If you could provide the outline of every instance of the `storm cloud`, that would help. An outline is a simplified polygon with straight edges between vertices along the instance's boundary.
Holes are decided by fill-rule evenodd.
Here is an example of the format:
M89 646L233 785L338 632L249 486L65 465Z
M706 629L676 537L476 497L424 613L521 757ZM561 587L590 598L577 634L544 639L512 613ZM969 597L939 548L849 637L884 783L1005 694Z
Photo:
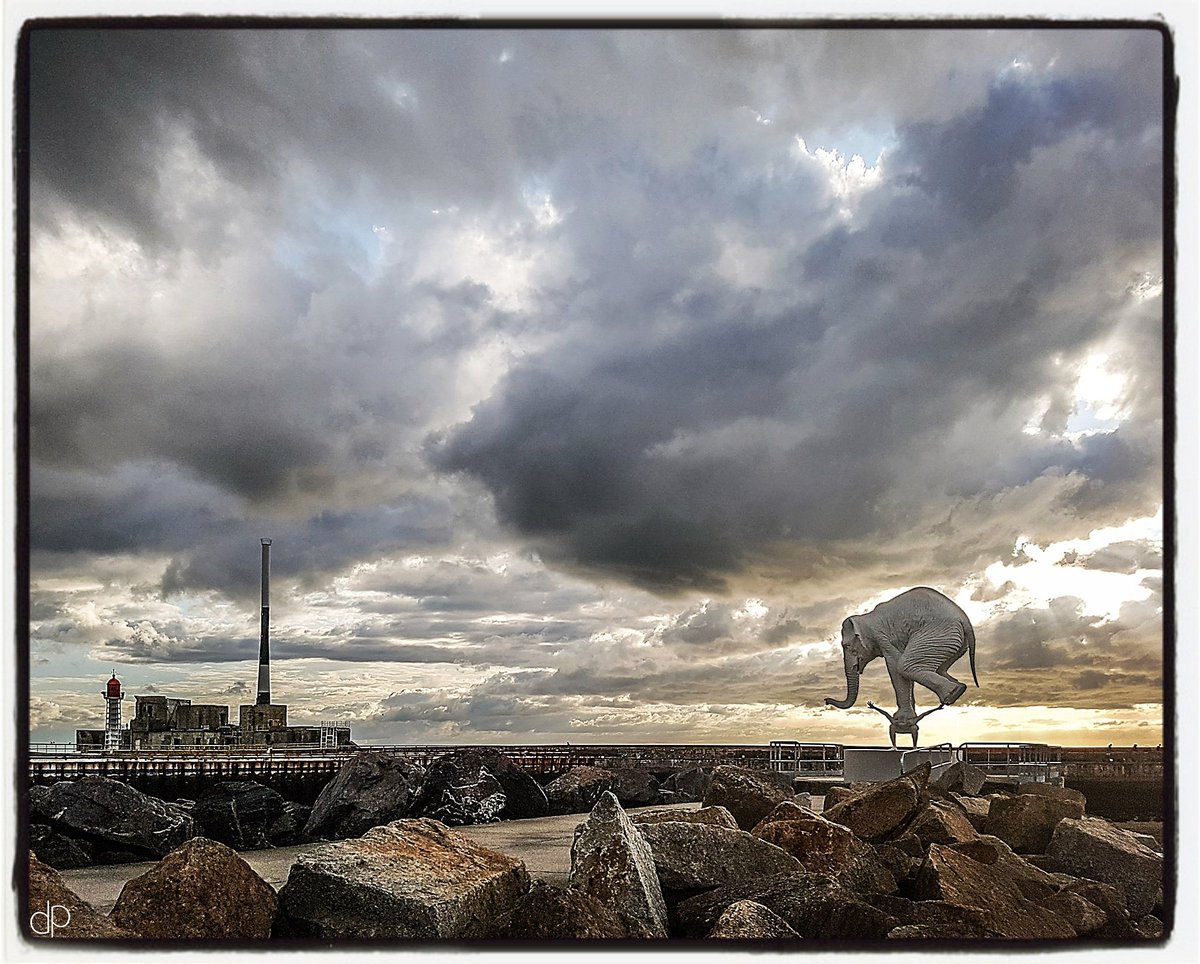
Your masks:
M745 734L789 704L836 728L820 701L840 685L836 633L843 617L913 585L935 585L969 607L980 640L977 708L1034 705L1058 698L1047 677L1066 672L1081 708L1128 713L1161 699L1163 435L1163 33L1156 29L565 30L35 29L30 42L32 639L44 725L66 726L67 677L120 663L146 686L177 687L189 672L214 694L241 692L226 673L254 659L259 536L275 539L275 657L283 680L345 668L296 705L377 728L411 726L424 740L467 732L644 734ZM863 691L888 699L886 673Z

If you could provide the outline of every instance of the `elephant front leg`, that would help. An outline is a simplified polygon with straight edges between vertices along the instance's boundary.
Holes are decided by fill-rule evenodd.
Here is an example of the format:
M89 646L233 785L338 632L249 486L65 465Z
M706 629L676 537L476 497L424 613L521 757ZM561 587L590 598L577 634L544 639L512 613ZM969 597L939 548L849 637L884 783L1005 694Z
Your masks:
M898 710L896 715L903 718L915 715L915 707L913 683L903 673L900 653L894 656L890 654L884 658L896 697Z

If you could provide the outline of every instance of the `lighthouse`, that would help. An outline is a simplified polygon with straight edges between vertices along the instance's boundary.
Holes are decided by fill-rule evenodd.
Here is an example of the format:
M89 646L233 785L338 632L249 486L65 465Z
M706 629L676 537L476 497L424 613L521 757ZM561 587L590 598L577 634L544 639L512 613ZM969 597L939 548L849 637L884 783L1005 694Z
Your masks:
M116 677L114 671L103 692L106 702L106 712L104 738L104 750L108 752L121 749L122 723L122 709L121 705L124 695L120 681Z

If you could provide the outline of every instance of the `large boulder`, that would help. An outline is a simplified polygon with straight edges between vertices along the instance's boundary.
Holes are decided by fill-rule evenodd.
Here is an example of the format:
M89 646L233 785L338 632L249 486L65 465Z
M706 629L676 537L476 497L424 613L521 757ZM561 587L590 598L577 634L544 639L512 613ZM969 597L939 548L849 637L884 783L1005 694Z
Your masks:
M58 873L30 853L28 859L28 917L21 917L19 922L27 935L33 939L126 939L132 936L116 925L68 888Z
M194 835L194 820L182 808L142 793L122 782L102 777L87 776L75 781L63 781L47 786L35 786L29 791L30 818L32 822L44 823L63 834L92 842L97 863L118 856L134 860L162 857Z
M724 807L717 806L688 809L678 807L665 807L638 811L629 815L632 821L638 826L670 822L680 822L702 824L734 830L738 829L737 823Z
M944 792L953 792L971 796L979 794L987 778L986 772L977 766L960 760L950 764L931 777L929 784L930 788Z
M793 797L792 789L779 786L778 782L766 774L734 766L718 766L713 771L710 783L703 799L703 807L723 806L732 814L740 829L750 831L780 803Z
M748 900L741 900L729 905L721 915L707 936L711 939L760 940L798 938L799 934L776 914L761 904Z
M662 938L667 936L667 911L651 848L640 831L625 814L615 796L607 790L599 799L586 820L577 830L571 851L570 887L591 895L618 914L632 937Z
M679 802L698 802L702 800L711 779L710 772L702 768L693 766L678 770L662 779L660 790L675 794L675 800Z
M334 778L320 792L304 827L303 835L309 838L339 839L357 837L372 827L384 824L408 815L425 770L402 758L385 753L359 752L345 763Z
M759 829L773 822L793 820L801 820L818 815L811 807L803 804L797 799L785 800L775 807L752 828L751 832L757 834Z
M561 775L544 788L549 807L549 812L556 815L589 812L604 793L611 790L615 778L611 770L587 766L578 766Z
M975 909L984 912L986 936L1013 939L1050 939L1075 937L1076 933L1064 919L1036 902L1027 899L1013 882L997 871L997 866L982 863L963 853L938 844L932 844L917 878L916 897L925 900L939 900L955 906Z
M928 803L928 795L925 789L931 767L927 763L896 779L871 785L831 807L826 806L823 813L828 820L847 826L860 838L870 841L879 841L897 833Z
M196 836L168 855L147 872L126 882L109 916L114 924L139 937L150 939L202 939L263 940L270 936L277 908L276 892L231 848L221 843Z
M674 910L679 935L685 937L702 937L709 934L727 908L738 901L749 900L763 905L783 920L801 936L807 938L868 940L884 938L898 923L894 917L872 906L827 876L798 872L792 872L754 879L708 891L681 901Z
M994 872L1012 883L1026 899L1040 902L1063 887L1075 882L1074 878L1057 875L1037 866L1028 859L1015 853L1002 839L988 835L980 835L977 840L951 845L952 849L992 868Z
M889 893L896 891L896 878L871 846L860 839L849 829L815 814L806 814L793 819L763 821L754 829L754 836L779 848L798 860L804 871L829 876L851 891Z
M33 823L29 825L29 847L42 863L58 870L72 869L91 865L93 861L93 846L87 841L61 833L46 824Z
M668 822L643 825L639 828L651 849L659 881L663 888L678 891L710 889L762 876L805 870L798 860L773 844L740 830L697 823Z
M198 834L240 850L271 848L270 830L284 812L285 801L279 793L257 781L220 781L206 788L196 801L190 813L196 822Z
M494 747L456 751L438 758L431 763L412 807L411 814L433 818L452 826L492 822L501 819L522 819L545 816L549 811L546 794L534 778Z
M1067 818L1060 821L1055 828L1046 852L1064 871L1075 876L1113 885L1124 893L1129 916L1135 920L1152 912L1162 881L1163 856L1138 841L1134 835L1098 818L1084 817L1079 819Z
M478 845L436 821L422 818L400 820L370 829L360 839L331 842L300 855L279 895L280 908L274 934L283 937L366 940L376 939L449 940L489 937L531 885L522 861Z
M984 831L1003 840L1017 852L1028 853L1044 853L1059 821L1068 817L1078 818L1083 816L1083 807L1077 801L1030 794L1019 794L1007 797L998 797L991 803Z
M539 880L534 882L529 891L517 901L513 908L498 921L495 937L528 940L599 939L616 939L629 938L628 929L620 917L593 896L575 889L559 887Z

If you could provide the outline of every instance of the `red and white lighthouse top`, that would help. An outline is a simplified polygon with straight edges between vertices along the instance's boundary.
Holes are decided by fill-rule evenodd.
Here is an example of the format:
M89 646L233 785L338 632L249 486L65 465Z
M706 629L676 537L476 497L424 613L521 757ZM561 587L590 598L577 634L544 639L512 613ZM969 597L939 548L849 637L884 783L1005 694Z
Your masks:
M111 679L108 681L106 689L106 698L122 698L121 682L115 677L115 671Z

